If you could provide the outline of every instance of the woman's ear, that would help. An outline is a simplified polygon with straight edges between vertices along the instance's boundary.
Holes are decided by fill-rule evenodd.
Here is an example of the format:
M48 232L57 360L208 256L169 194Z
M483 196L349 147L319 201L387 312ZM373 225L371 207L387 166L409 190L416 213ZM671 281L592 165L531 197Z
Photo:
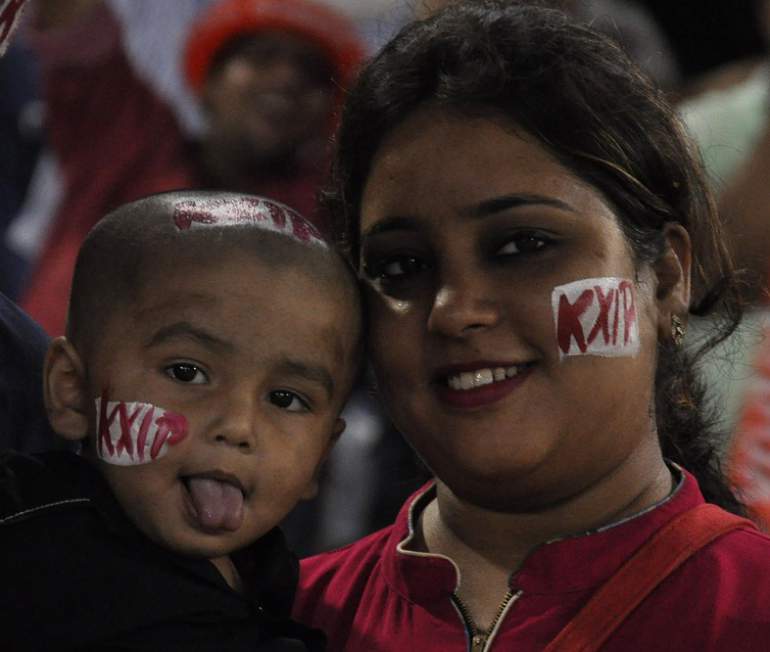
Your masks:
M670 222L664 225L663 232L666 243L663 254L652 266L657 280L656 293L656 301L658 309L658 337L662 341L672 338L672 317L677 316L685 323L689 310L691 286L691 268L692 256L690 236L686 229L678 223Z
M86 388L85 370L79 354L65 337L58 337L51 341L45 360L43 374L45 404L51 426L56 433L68 440L79 440L88 436L89 414L89 403Z

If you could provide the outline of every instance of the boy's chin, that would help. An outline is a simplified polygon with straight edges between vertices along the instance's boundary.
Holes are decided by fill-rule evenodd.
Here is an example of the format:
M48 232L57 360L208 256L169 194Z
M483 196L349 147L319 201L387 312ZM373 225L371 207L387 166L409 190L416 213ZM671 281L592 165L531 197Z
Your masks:
M184 557L214 559L227 556L252 544L271 530L273 526L257 527L245 521L237 530L230 530L222 529L214 531L204 528L193 519L183 518L174 529L168 528L169 523L158 523L155 532L150 532L143 528L147 536L160 546Z
M233 536L234 533L229 532L221 535L206 533L202 533L191 536L178 537L168 536L149 536L156 544L181 556L196 559L214 559L224 557L248 545L250 541L246 542L240 540L240 537Z

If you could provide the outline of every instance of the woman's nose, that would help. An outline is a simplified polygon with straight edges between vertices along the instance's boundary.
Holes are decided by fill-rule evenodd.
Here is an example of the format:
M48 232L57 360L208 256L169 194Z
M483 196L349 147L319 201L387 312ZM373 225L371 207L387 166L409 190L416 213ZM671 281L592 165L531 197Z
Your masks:
M428 320L428 331L454 338L462 338L483 329L493 327L500 321L500 312L496 301L490 298L482 283L474 282L467 278L463 278L453 282L440 285L436 293Z

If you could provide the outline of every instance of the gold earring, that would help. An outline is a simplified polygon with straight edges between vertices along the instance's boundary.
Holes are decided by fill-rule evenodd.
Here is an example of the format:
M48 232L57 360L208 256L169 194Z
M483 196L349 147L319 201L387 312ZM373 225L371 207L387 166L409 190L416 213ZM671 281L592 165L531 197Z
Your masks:
M676 315L672 315L671 320L671 334L674 345L678 348L682 346L685 334L685 327L681 319Z

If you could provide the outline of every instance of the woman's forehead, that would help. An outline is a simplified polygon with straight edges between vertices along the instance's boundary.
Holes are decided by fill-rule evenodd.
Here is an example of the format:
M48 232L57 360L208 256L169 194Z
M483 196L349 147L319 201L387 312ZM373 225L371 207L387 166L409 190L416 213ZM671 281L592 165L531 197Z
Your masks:
M550 205L576 214L585 213L615 215L603 195L564 166L534 138L510 125L488 117L471 117L435 108L418 110L390 132L377 152L362 196L361 229L364 234L377 222L396 217L414 217L424 214L482 214L509 206Z

